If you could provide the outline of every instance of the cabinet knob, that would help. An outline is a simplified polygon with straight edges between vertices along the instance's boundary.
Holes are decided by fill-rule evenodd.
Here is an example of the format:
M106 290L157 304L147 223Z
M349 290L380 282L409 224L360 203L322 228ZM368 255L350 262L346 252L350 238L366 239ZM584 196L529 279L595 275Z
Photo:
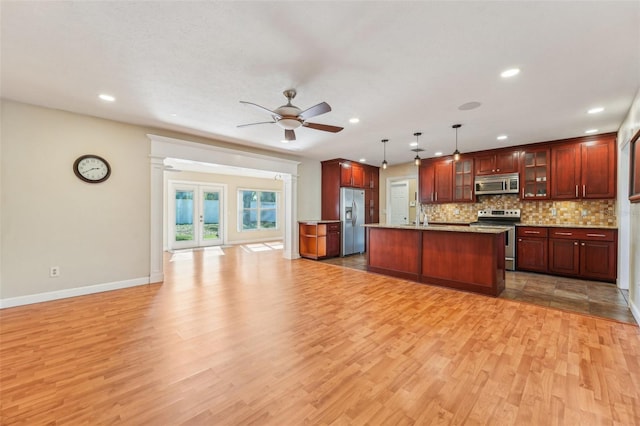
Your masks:
M582 244L581 242L581 246L585 246L585 245L584 241Z
M495 170L498 172L501 170L499 168Z
M522 239L518 239L519 242L522 242Z
M579 244L576 242L574 242L574 245L576 246Z

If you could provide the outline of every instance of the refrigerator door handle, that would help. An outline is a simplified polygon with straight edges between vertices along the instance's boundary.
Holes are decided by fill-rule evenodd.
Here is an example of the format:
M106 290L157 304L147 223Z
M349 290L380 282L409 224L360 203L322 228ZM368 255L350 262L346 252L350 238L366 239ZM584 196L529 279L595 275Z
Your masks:
M352 203L352 209L353 213L352 218L352 226L354 226L355 227L357 220L358 213L357 208L357 204L354 200Z

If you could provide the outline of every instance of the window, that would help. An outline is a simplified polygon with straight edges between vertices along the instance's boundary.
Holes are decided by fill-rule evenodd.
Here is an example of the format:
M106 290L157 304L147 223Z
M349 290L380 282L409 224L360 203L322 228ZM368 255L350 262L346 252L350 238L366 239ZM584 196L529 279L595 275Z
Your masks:
M277 202L277 192L271 191L239 190L239 227L239 231L255 230L278 229L277 219L278 215Z

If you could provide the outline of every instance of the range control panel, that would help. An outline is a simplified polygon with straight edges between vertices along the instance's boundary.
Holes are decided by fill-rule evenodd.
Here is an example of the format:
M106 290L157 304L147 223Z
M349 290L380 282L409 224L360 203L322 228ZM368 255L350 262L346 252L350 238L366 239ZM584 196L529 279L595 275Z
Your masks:
M503 210L491 209L478 210L478 218L508 218L517 219L521 217L520 209L505 209Z

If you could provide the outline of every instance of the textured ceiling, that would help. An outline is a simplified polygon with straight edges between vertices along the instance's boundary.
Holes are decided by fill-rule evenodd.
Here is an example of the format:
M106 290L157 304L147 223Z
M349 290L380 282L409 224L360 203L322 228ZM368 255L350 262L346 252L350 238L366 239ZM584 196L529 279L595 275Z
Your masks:
M603 132L617 131L640 85L640 2L118 2L1 2L1 94L5 98L127 122L163 128L322 160L343 157L378 165L382 160L382 138L388 138L387 159L392 165L412 160L410 143L416 130L424 133L419 142L425 158L437 151L453 152L455 139L452 123L464 124L457 135L462 152L578 136L591 127ZM269 115L238 101L251 101L273 110L286 102L281 92L292 87L299 92L293 103L303 109L325 100L334 110L309 121L346 127L336 134L305 128L296 130L298 141L282 144L283 130L272 124L237 129L238 124L269 120ZM522 73L511 79L501 79L500 71L518 66ZM105 103L96 97L104 91L117 97L116 103ZM457 107L471 101L481 102L480 108L464 111ZM596 105L606 108L601 114L590 115L585 112ZM510 136L504 143L495 139L500 133ZM349 124L350 117L360 117L359 124Z

